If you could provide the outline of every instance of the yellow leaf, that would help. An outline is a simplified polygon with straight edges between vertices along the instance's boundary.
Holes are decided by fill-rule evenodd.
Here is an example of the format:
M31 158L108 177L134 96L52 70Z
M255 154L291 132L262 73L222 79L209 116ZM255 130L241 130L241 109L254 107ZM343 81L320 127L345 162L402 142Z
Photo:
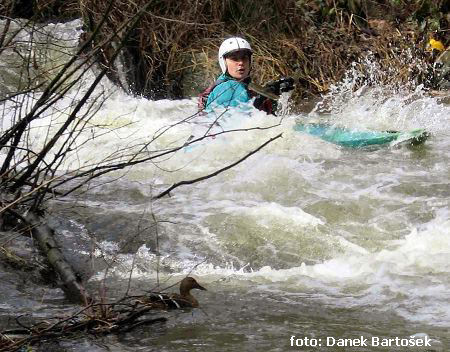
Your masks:
M439 51L444 51L445 49L445 48L441 41L431 38L429 41L430 49L435 49Z

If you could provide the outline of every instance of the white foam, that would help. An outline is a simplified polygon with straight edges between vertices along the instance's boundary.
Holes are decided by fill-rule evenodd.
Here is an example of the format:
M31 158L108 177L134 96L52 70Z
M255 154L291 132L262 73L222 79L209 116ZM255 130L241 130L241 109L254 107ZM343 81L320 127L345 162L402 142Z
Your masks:
M301 209L297 207L287 207L273 202L268 203L260 203L250 207L238 207L240 206L229 208L224 210L231 213L236 214L246 215L254 218L254 221L265 227L270 227L274 226L274 223L282 223L286 226L313 226L322 225L325 223L320 219L315 217L305 212Z

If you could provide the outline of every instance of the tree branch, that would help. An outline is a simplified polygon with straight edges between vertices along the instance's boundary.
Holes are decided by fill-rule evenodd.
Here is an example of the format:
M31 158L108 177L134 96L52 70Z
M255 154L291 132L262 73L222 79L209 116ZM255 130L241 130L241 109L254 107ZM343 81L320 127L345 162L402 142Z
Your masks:
M196 183L213 177L227 170L228 170L242 162L252 155L260 150L270 143L279 138L282 137L282 132L276 136L270 139L261 145L256 149L252 151L237 161L229 165L210 174L194 179L186 181L182 181L174 184L166 190L151 199L157 199L161 198L166 195L170 195L170 192L174 189L180 186L185 185Z

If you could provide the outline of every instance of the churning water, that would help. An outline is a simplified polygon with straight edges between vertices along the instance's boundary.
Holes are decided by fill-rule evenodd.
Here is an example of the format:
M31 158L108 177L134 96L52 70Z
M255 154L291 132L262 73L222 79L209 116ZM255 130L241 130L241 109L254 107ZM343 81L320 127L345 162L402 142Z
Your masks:
M149 327L121 337L104 340L110 351L286 351L291 350L314 351L447 351L450 346L450 263L448 259L450 252L450 107L425 93L421 88L402 90L374 83L356 91L351 77L339 85L310 112L287 113L280 119L255 110L248 114L236 112L220 119L213 131L238 130L201 141L154 162L147 162L97 181L80 193L52 203L56 225L77 254L83 255L95 248L94 254L110 263L106 281L111 295L117 297L126 291L129 277L134 294L155 287L158 279L163 287L191 273L207 290L196 294L202 308L190 312L160 313L170 317L168 324ZM192 135L199 135L208 128L208 117L194 117L183 123L178 122L196 114L195 99L151 101L127 95L104 81L102 87L108 92L106 101L91 121L105 133L88 131L80 137L80 148L63 166L70 169L104 160L119 150L135 150L169 126L173 126L147 147L147 153L182 145ZM428 129L432 136L421 146L392 145L374 149L346 149L293 130L296 121L319 121L361 129L392 130ZM167 197L157 200L151 198L175 183L209 174L235 162L279 133L283 135L238 165L216 176L195 184L178 187ZM36 125L32 136L35 146L42 145L48 123L64 118L64 104L69 104L89 80ZM389 347L373 344L371 338L408 338L413 335L417 338L431 338L431 347L420 349L402 346L394 341ZM345 348L330 345L339 338L361 338L369 339L368 346ZM90 282L93 288L105 277L101 259L97 259ZM103 350L101 346L85 345L68 341L66 347L72 351Z

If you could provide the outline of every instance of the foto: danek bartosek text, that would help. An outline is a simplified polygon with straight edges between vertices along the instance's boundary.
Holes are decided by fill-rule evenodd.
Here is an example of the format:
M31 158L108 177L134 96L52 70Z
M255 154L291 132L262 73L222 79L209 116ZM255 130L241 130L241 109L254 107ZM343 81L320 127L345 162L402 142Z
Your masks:
M290 338L290 347L331 347L335 346L340 347L431 347L430 343L431 339L427 336L423 338L416 338L412 336L408 338L395 337L393 338L371 336L373 337L365 337L361 336L357 338L344 338L330 337L330 336L322 338L298 337L293 334Z

